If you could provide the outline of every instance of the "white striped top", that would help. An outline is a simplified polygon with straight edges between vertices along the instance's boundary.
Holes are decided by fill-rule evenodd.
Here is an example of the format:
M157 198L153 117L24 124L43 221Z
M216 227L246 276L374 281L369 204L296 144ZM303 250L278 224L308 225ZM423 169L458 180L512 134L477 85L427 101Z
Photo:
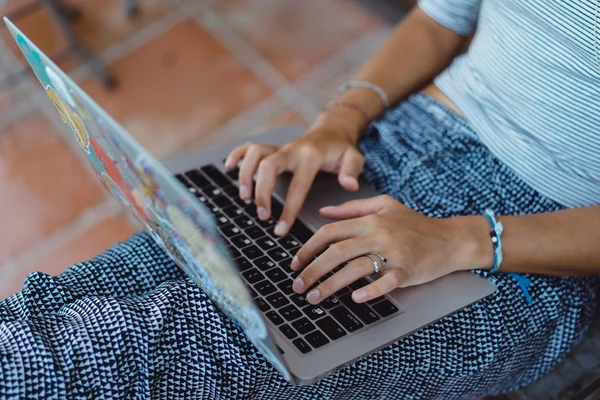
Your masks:
M476 34L468 51L456 59L449 68L436 78L435 83L456 105L490 151L528 184L542 194L567 207L577 207L600 204L600 17L599 0L420 0L419 7L436 21L462 35Z

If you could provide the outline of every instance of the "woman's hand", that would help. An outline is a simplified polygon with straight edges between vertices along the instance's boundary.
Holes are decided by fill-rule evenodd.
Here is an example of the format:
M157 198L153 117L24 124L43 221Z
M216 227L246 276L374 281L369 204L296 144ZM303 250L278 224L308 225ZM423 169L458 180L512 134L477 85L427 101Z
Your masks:
M485 263L493 258L491 242L489 238L489 227L484 217L462 217L442 219L429 218L410 209L389 196L382 195L373 198L348 202L338 206L321 208L322 215L328 218L345 220L323 226L297 253L292 262L292 269L297 271L305 267L293 284L294 291L301 294L321 279L320 283L307 294L307 301L316 305L342 288L359 279L374 273L373 262L363 255L374 252L387 258L387 264L379 279L352 293L355 302L364 302L383 295L398 287L403 287L425 283L456 271L482 267L473 263ZM332 275L328 273L345 262L349 263Z
M316 175L320 170L338 175L339 184L348 191L358 190L358 177L364 166L364 159L357 147L357 124L350 121L355 115L345 119L342 110L336 111L318 119L305 135L281 147L250 143L240 146L232 151L226 161L225 167L232 170L243 158L239 174L240 196L243 200L251 198L254 191L258 217L262 220L267 220L271 215L271 197L277 176L284 172L292 172L293 176L281 216L275 228L275 233L281 236L286 235L297 217ZM257 174L255 188L253 178Z

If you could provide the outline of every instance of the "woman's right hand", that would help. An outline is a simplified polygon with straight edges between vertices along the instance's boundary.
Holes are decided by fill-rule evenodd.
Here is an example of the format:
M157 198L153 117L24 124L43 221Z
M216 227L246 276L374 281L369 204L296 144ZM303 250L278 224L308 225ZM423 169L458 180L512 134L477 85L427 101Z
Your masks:
M359 135L355 124L344 118L344 114L340 113L333 116L321 116L303 136L283 146L275 146L252 143L247 143L236 148L229 155L225 164L227 170L233 169L242 159L239 175L240 195L241 199L250 199L254 193L258 216L263 221L271 217L271 197L278 174L288 171L293 174L281 216L275 228L275 234L282 236L286 235L297 217L316 175L320 170L338 175L338 181L343 188L350 191L355 191L359 188L358 177L364 166L364 159L357 146ZM256 186L253 178L256 173Z

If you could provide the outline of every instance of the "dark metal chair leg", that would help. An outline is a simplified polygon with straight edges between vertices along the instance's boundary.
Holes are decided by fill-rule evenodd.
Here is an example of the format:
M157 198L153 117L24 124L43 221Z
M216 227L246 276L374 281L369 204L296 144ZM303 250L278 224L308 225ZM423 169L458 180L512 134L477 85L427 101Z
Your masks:
M111 90L117 88L117 81L115 77L107 71L106 67L102 61L90 53L77 39L64 14L67 7L57 0L43 0L49 8L52 16L58 26L60 34L63 36L69 47L83 62L100 81L106 89Z

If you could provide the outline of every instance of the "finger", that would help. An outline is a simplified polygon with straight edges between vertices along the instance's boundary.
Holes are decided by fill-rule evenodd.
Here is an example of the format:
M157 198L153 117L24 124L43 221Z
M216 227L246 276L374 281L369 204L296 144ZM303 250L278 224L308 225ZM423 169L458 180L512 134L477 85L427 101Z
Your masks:
M345 189L351 191L356 191L359 187L358 178L364 166L364 157L360 152L353 148L351 148L344 153L341 163L340 171L338 175L338 179L341 186Z
M390 292L401 285L404 281L402 270L398 269L391 269L384 273L384 275L372 283L354 291L352 295L353 300L358 303L362 303L384 295Z
M338 242L332 245L306 267L299 275L294 282L292 287L294 291L301 293L313 285L328 272L343 263L357 258L372 251L374 245L372 237L365 237L363 238L354 238Z
M230 170L235 167L244 156L248 149L253 143L249 142L237 147L229 153L224 165L227 170Z
M325 217L331 219L341 219L356 218L380 212L385 207L388 196L377 196L372 198L355 200L349 201L337 206L329 206L320 209L321 214Z
M360 279L373 273L373 266L371 261L366 257L359 257L349 263L340 270L325 280L315 288L309 292L306 296L307 301L312 304L317 304L331 296L339 290Z
M331 244L341 242L345 240L361 236L364 232L364 224L360 224L357 220L345 220L325 225L320 228L298 251L294 257L291 264L291 268L297 271L303 266L310 264L317 255ZM340 262L333 267L342 263Z
M262 159L269 154L273 153L275 149L260 145L251 145L247 150L241 165L239 175L239 181L240 197L245 200L252 197L253 186L254 182L253 178L256 172L258 166Z
M271 197L277 176L286 170L286 163L287 155L280 151L269 156L262 160L259 165L257 174L255 199L257 208L257 214L261 220L267 220L271 214Z
M286 235L297 217L300 211L316 175L320 168L320 164L313 162L301 163L295 171L289 187L287 195L284 204L284 208L274 231L277 235L282 236Z

